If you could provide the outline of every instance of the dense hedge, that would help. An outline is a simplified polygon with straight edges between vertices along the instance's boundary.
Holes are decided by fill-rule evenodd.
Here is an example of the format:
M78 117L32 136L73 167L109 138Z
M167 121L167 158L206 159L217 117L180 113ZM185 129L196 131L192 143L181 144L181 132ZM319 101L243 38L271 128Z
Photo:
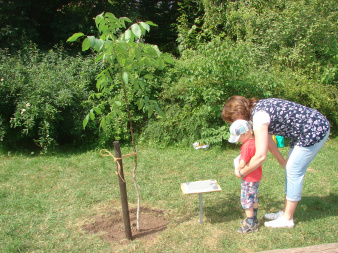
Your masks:
M84 57L80 55L73 57L65 55L61 49L55 49L43 54L33 44L13 56L4 51L0 52L1 73L0 96L0 124L1 128L0 137L3 144L13 147L34 142L45 152L56 144L93 142L93 137L98 135L96 129L93 134L83 130L82 125L83 118L89 107L85 102L95 86L95 78L100 66L93 63L92 57Z
M83 121L98 99L89 99L90 95L96 91L96 82L99 74L105 66L101 63L95 63L94 56L68 56L62 48L54 49L44 53L39 51L33 43L15 55L11 55L4 50L0 51L0 69L1 73L0 86L0 140L2 145L10 148L37 145L43 153L59 145L70 144L80 146L103 147L112 144L114 140L127 141L131 139L129 131L128 120L124 102L122 98L121 111L118 117L106 124L106 132L99 128L100 117L90 121L84 130ZM135 96L131 94L129 98L133 124L136 133L141 132L148 119L146 115L138 109ZM157 97L161 89L159 77L155 77L150 85L145 88L151 93L150 99ZM113 83L111 87L120 82L118 74L112 73ZM111 94L120 94L113 87ZM155 76L161 73L154 73Z
M223 41L216 39L208 43L199 46L198 50L187 50L181 58L172 69L168 69L163 79L163 89L160 95L162 99L162 106L168 114L166 118L151 120L143 133L141 140L162 145L169 145L173 143L190 144L196 141L212 143L226 143L229 133L228 126L220 117L221 110L226 100L233 95L242 95L248 97L255 97L260 99L272 97L277 97L297 102L316 109L323 113L330 120L332 136L337 134L338 114L337 86L334 78L330 78L330 83L325 81L324 75L319 75L315 78L307 76L301 71L296 71L290 68L265 67L259 66L255 63L256 57L252 45L242 42Z
M232 95L261 98L276 97L287 99L317 109L329 119L333 136L338 134L338 52L337 21L338 13L335 1L302 0L248 1L194 1L180 1L181 15L177 21L180 58L176 59L174 64L161 71L153 70L152 77L145 88L151 99L157 100L167 117L162 118L155 114L149 120L145 113L138 109L136 96L132 95L128 98L138 142L165 146L175 144L190 145L196 141L221 144L225 143L228 135L228 125L221 120L220 115L223 104ZM0 51L0 139L2 144L12 147L35 143L44 152L56 145L68 144L102 146L111 145L112 141L117 140L129 142L130 138L126 112L123 108L120 113L107 127L107 131L101 131L98 127L98 119L89 122L85 130L83 128L83 119L98 101L88 99L91 93L96 92L96 78L104 66L94 62L94 56L69 56L59 47L44 53L39 51L35 45L27 45L23 50L12 56L5 50ZM111 95L120 94L114 84L122 81L117 73L112 73Z
M186 50L181 58L176 60L174 65L163 70L152 73L154 77L146 87L165 112L167 117L161 118L156 115L149 119L138 108L134 97L129 98L138 141L143 144L170 145L175 144L188 145L195 141L202 141L210 143L221 143L228 138L228 125L221 120L220 113L224 102L234 94L257 98L278 97L291 100L319 110L330 120L333 135L337 135L338 117L337 87L331 79L314 79L291 69L283 68L263 68L255 64L255 55L248 44L216 39L206 44L200 45L199 50ZM123 110L121 116L112 121L105 132L98 129L98 121L90 121L84 131L83 120L95 101L88 100L89 95L96 90L96 76L103 67L95 63L93 57L78 55L74 57L65 55L61 49L55 49L43 54L33 45L15 55L10 55L4 51L1 52L0 107L0 134L1 142L12 147L34 142L44 152L56 145L68 144L101 146L110 145L114 140L129 141L130 137L126 114Z

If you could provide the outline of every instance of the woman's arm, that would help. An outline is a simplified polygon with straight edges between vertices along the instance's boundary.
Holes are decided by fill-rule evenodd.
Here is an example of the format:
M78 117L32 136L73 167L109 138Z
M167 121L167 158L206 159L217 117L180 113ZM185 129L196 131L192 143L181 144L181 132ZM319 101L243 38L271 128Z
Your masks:
M239 164L237 168L235 168L235 176L239 178L242 178L243 174L242 176L242 172L241 172L246 165L247 163L243 160L241 158Z
M247 164L241 171L241 174L244 176L248 174L256 169L260 166L261 166L264 161L266 158L269 145L268 122L264 124L260 125L259 127L254 130L255 140L255 146L256 150L255 154ZM272 141L273 141L271 137L270 137Z
M241 158L238 166L236 169L240 171L246 166L246 162L243 160Z
M286 167L287 160L283 157L278 148L271 135L269 135L268 146L269 151L276 157L281 166L285 169Z

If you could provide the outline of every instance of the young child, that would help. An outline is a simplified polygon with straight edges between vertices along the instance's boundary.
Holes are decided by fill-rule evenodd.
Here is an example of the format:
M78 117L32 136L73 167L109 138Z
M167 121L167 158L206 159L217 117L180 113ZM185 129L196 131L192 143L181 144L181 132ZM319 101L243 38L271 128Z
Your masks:
M241 203L244 210L247 218L241 222L241 226L237 232L245 234L252 232L257 231L259 224L257 219L258 205L258 189L259 185L262 175L262 166L258 167L257 169L243 177L241 171L255 154L255 141L252 129L248 121L242 120L235 120L230 127L230 131L231 135L228 141L231 143L240 142L242 143L238 166L235 167L235 175L240 178L242 178L241 187Z

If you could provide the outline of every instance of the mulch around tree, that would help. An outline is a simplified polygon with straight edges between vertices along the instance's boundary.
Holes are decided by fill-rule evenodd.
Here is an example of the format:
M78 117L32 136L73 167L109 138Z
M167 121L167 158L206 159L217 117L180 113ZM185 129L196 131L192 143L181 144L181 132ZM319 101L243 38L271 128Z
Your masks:
M126 239L126 237L123 219L122 210L110 210L103 214L99 214L94 217L94 221L88 224L83 225L82 229L83 228L87 233L98 234L105 240L109 242L117 242L123 244L129 243L130 241ZM134 208L129 210L130 220L133 241L135 239L144 239L149 240L153 239L160 233L164 231L167 227L168 222L164 219L164 212L161 210L156 210L148 208L142 207L140 209L140 231L137 231L137 225L136 216L137 210Z

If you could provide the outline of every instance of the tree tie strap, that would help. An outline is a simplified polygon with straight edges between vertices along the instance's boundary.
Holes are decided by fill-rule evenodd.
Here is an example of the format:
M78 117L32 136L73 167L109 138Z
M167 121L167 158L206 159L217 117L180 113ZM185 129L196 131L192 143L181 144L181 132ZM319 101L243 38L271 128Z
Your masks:
M124 178L121 175L121 168L120 163L117 162L118 160L122 160L124 158L129 157L133 155L134 155L138 154L136 152L125 155L124 155L120 158L116 158L112 153L105 149L101 149L103 150L100 150L100 154L103 156L109 156L113 157L114 161L117 163L118 171L119 172L114 172L119 175L119 177L123 180L121 181L125 182ZM108 153L106 154L102 153L104 152Z

